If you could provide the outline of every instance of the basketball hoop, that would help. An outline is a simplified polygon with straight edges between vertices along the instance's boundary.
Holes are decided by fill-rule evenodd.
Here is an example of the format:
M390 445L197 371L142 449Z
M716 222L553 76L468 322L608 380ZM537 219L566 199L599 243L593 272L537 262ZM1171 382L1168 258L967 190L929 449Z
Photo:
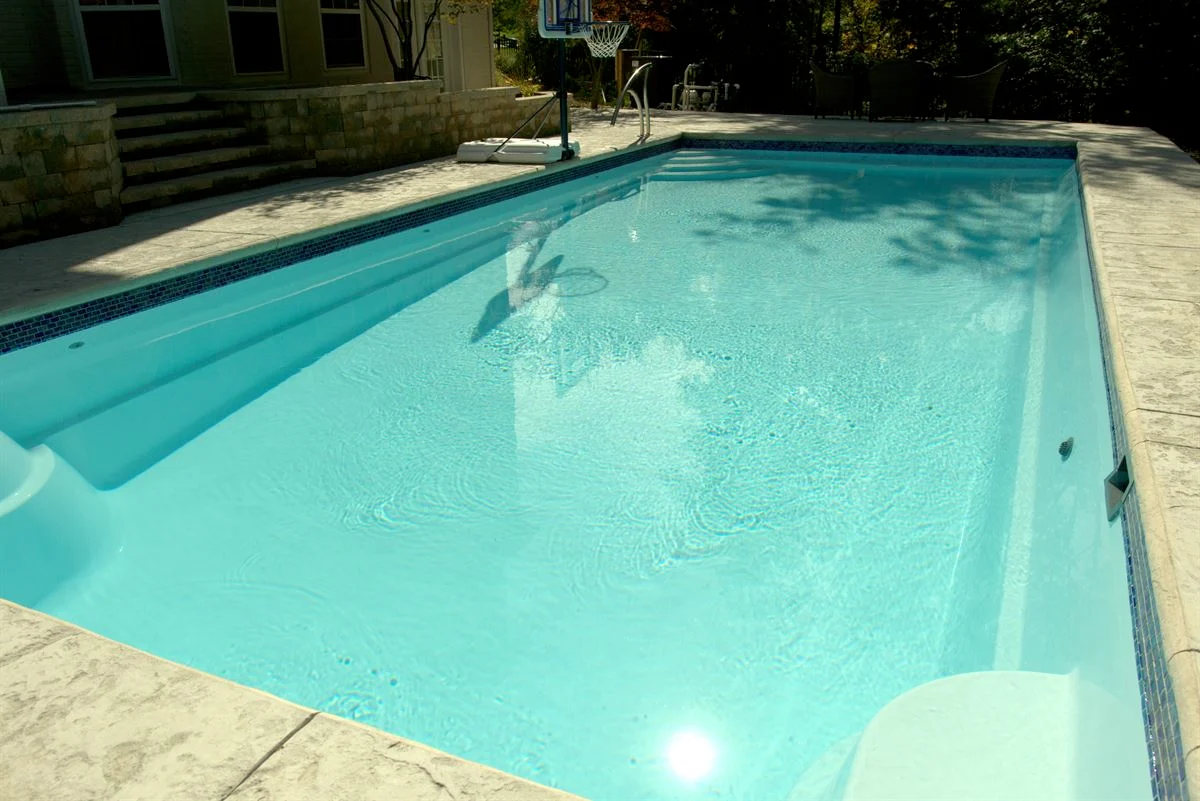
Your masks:
M607 21L593 21L586 24L588 35L585 41L593 57L600 58L615 58L619 47L626 35L630 26L628 22Z

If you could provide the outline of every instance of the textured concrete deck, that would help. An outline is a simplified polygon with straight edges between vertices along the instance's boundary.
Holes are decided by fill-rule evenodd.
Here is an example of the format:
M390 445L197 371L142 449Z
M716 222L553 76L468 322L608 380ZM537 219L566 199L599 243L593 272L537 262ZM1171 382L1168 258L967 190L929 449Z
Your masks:
M191 799L375 798L548 799L568 796L174 665L30 611L0 602L0 798L166 798ZM1164 139L1145 129L1035 122L876 124L751 115L655 114L653 142L687 133L780 139L978 143L1076 141L1094 258L1115 381L1115 406L1127 429L1131 465L1142 514L1163 637L1178 707L1191 796L1200 799L1200 384L1200 166ZM119 227L0 251L0 321L15 319L253 251L499 181L515 179L541 168L498 165L462 165L440 160L357 178L307 180L131 216ZM632 119L615 128L585 112L577 118L577 136L589 158L629 146L637 132Z
M277 801L439 801L447 796L462 801L570 801L577 798L340 718L328 716L144 653L41 614L0 600L0 798L9 801Z

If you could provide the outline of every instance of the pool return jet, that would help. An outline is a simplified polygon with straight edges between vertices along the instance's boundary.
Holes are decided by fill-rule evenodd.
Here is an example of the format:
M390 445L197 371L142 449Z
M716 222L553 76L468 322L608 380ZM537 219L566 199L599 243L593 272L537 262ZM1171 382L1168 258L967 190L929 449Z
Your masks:
M630 25L625 22L602 22L593 20L591 0L539 0L539 33L544 39L558 39L558 92L528 118L507 138L497 137L463 143L458 147L457 160L461 162L488 162L530 164L547 164L571 160L579 155L579 143L569 141L568 122L568 105L566 89L566 39L585 39L594 57L613 58ZM550 107L556 99L559 105L560 140L537 137L552 112ZM532 138L518 138L517 134L541 116Z

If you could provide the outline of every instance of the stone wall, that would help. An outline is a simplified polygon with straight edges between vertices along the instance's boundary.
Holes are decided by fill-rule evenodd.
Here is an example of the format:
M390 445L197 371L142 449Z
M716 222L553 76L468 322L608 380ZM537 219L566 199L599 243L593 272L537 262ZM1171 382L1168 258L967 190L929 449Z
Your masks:
M204 97L224 104L228 113L244 117L248 126L269 144L278 158L316 158L320 170L326 174L349 175L452 154L461 142L493 136L507 136L549 97L519 98L516 89L504 87L442 93L438 81L406 82L295 89L208 92ZM553 111L542 135L558 134L557 110Z
M122 172L111 119L116 108L110 103L54 107L8 107L0 110L0 246L47 236L112 225L121 219L120 197Z
M460 142L509 135L551 97L547 95L521 98L515 89L504 87L443 93L437 80L324 87L199 92L201 98L224 105L229 114L242 118L254 137L271 146L274 160L315 159L322 174L351 175L454 154ZM112 103L0 108L0 246L114 224L121 220L122 167L112 122ZM558 135L557 104L550 104L543 136ZM532 136L533 126L521 131L521 136Z

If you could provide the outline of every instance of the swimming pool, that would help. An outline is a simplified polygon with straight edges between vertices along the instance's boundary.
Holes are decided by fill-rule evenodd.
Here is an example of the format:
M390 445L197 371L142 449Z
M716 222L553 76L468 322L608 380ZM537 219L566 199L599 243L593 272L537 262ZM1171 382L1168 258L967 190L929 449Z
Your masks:
M1073 166L1067 161L682 151L354 247L0 357L0 427L14 452L46 443L65 464L41 514L8 515L6 541L72 511L103 531L82 529L1 593L153 652L596 799L728 796L750 798L869 797L880 780L895 788L905 742L965 729L905 711L950 692L949 712L981 709L1001 698L1018 713L1006 732L994 714L972 742L989 753L1027 724L1047 739L1030 752L1003 752L1059 797L1149 797L1119 526L1106 522L1097 479L1111 467L1111 439ZM958 756L965 769L938 781L980 781L986 770Z

